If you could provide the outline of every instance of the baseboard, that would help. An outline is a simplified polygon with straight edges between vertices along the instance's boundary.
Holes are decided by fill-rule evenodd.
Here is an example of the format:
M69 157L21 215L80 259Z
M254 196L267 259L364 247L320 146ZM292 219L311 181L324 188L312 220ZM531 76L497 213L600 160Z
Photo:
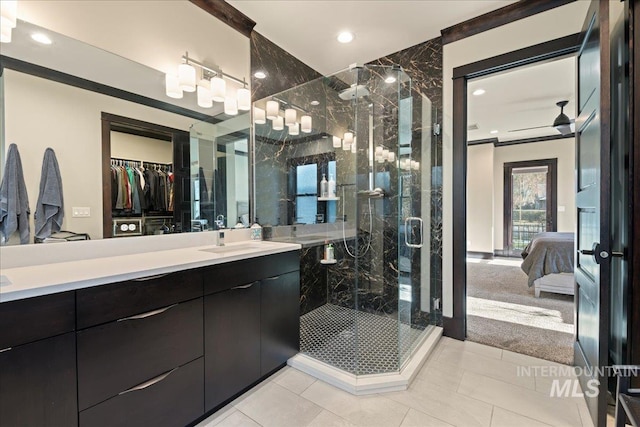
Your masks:
M448 317L442 317L443 323L443 334L444 336L456 339L463 341L466 340L466 323L464 318Z
M468 251L467 252L467 258L481 259L490 260L494 258L494 254L489 252Z

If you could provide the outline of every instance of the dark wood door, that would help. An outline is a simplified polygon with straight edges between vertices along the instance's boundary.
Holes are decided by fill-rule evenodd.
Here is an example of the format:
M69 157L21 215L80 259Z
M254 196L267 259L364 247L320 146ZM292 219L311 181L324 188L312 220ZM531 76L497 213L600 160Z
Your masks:
M255 382L260 378L260 282L256 281L243 285L239 285L229 290L206 296L204 305L205 373L205 410L210 411Z
M594 424L598 426L606 425L607 395L607 378L600 369L608 366L609 299L610 265L611 254L609 226L610 150L610 86L609 29L608 25L609 9L608 0L592 0L581 35L582 44L578 57L578 111L576 123L577 222L575 276L576 280L575 300L576 304L576 339L574 347L574 364L583 369L579 379Z
M299 271L289 273L262 280L261 299L261 375L266 375L283 365L291 357L299 352L300 330L299 323L300 275Z
M76 368L75 332L65 334L8 349L0 353L0 426L60 426L71 427L77 425Z

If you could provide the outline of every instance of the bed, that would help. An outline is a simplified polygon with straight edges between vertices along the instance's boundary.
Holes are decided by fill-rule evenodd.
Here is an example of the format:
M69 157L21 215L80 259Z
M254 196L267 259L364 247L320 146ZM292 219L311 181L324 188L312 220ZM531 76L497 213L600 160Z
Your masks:
M521 267L528 277L528 287L534 287L536 297L540 296L541 291L572 295L574 295L574 279L573 275L574 265L574 233L556 232L543 232L535 235L522 252L523 261Z

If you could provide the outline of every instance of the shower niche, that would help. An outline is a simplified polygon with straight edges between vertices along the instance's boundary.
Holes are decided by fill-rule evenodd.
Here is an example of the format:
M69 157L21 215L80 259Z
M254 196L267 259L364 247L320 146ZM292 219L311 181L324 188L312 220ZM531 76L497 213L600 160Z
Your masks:
M398 66L356 66L254 102L253 119L253 214L264 227L266 237L278 241L296 242L302 245L300 353L289 361L291 365L348 391L359 394L404 389L443 331L439 328L441 291L431 274L431 173L432 113L429 99L412 92L410 77Z

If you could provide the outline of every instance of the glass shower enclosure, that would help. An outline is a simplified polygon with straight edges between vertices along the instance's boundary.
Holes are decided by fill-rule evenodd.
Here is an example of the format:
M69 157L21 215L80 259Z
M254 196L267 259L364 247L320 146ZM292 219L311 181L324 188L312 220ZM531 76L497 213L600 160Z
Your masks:
M355 376L400 373L439 320L440 289L430 275L431 253L431 196L431 110L429 100L412 92L410 77L398 66L356 66L254 102L253 121L253 214L264 227L266 237L276 241L296 242L302 245L301 266L301 353L323 364Z

